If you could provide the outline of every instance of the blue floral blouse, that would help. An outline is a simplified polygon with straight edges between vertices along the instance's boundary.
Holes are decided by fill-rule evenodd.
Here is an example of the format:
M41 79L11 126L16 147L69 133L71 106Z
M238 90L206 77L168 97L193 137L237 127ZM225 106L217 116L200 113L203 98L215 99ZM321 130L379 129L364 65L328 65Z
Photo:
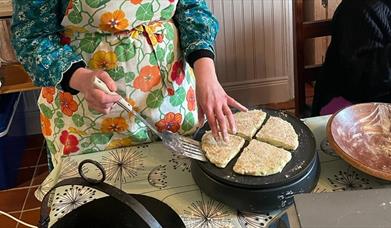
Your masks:
M13 33L12 42L18 56L19 60L32 78L35 85L44 87L53 86L61 87L59 85L65 72L71 67L73 63L83 61L82 57L73 51L72 47L60 44L60 33L64 31L61 23L67 8L69 0L13 0L14 10L13 20L11 29ZM209 10L204 0L179 0L173 19L179 29L180 35L181 46L186 57L195 51L204 50L214 53L214 44L218 29L218 23L216 19Z

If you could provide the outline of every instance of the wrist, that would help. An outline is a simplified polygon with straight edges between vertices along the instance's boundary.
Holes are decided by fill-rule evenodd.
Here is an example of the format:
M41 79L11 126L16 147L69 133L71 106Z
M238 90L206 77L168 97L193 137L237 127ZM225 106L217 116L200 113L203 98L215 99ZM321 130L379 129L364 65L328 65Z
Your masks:
M86 80L85 75L91 70L89 70L85 68L78 68L72 75L69 82L69 86L73 89L80 91L84 91L83 88L84 83L82 82Z
M217 80L217 76L216 74L214 62L211 58L205 57L199 59L194 62L194 68L193 68L196 79L197 82L201 82Z

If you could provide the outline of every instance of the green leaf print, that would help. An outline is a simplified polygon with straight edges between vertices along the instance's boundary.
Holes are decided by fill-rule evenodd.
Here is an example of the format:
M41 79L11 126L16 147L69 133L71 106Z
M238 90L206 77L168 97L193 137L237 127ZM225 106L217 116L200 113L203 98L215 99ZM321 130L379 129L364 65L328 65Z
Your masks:
M60 101L59 94L58 92L55 98L55 105L58 107L60 107L60 103L62 103Z
M72 120L74 124L78 127L80 127L84 125L84 118L78 114L74 114L72 117Z
M144 129L140 129L142 130L139 130L136 134L132 135L132 140L136 142L144 142L149 138L148 135L147 131Z
M81 147L84 148L88 147L90 144L89 142L83 142L82 144L81 142Z
M114 51L117 56L118 61L123 62L129 61L130 59L134 57L136 52L135 51L134 45L130 43L123 43L117 46L116 47Z
M161 11L161 19L164 20L170 19L172 17L174 9L174 6L170 4L169 6Z
M167 64L171 64L174 60L174 52L170 52L168 56L167 54L167 61L166 59Z
M62 112L58 111L57 110L57 114L56 112L57 117L62 118L63 116Z
M160 89L154 91L149 94L146 101L147 107L152 108L157 108L162 104L163 100L163 95Z
M46 145L50 152L51 153L53 154L56 153L57 150L56 149L52 141L48 140L46 140Z
M156 57L154 53L152 53L150 54L149 63L152 65L156 65L154 66L158 65L157 62L157 61Z
M61 129L62 128L64 127L64 122L62 118L55 118L54 121L54 123L56 127Z
M44 103L40 104L40 107L41 111L44 115L45 116L49 119L51 119L53 116L53 111L48 107L44 104L42 104Z
M157 58L159 61L163 61L165 52L164 51L162 47L161 49L160 45L158 48L157 46L156 54Z
M86 36L81 40L80 45L81 50L87 53L93 53L96 49L100 43L101 41L101 36Z
M91 149L83 150L82 153L85 154L94 153L98 152L98 150L93 148L89 148Z
M190 111L189 113L187 113L182 124L182 130L186 132L190 130L194 127L195 120L193 115Z
M140 5L136 12L136 19L142 21L148 21L152 19L153 15L153 10L152 3L147 3Z
M184 102L186 94L185 88L181 87L176 90L174 95L170 97L170 101L171 105L175 106L179 106L180 105Z
M129 84L130 83L134 80L135 74L132 72L129 72L125 73L125 82Z
M92 143L97 144L107 144L110 140L113 135L113 133L95 133L90 136L90 138Z
M125 75L124 69L121 65L121 67L116 68L112 70L107 71L107 72L111 77L114 81L117 81L126 76Z
M165 26L166 34L166 38L170 39L168 40L173 40L174 38L174 31L170 24L166 23L165 22L164 28Z
M79 24L82 20L82 17L80 12L76 10L72 11L71 11L68 16L68 18L71 22L75 24Z
M87 5L93 8L97 8L101 6L110 1L111 0L86 0Z

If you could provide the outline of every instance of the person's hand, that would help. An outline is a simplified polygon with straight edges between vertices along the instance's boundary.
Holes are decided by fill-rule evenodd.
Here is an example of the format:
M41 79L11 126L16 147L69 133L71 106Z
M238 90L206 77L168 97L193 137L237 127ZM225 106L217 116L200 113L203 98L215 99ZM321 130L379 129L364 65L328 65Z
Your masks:
M108 87L111 91L115 92L117 89L115 83L108 74L107 72L103 71L94 71L89 69L83 68L78 68L73 74L70 80L70 87L79 91L84 94L84 96L88 104L88 107L94 110L104 114L108 114L115 103L117 101L120 99L120 95L110 95L105 93L99 89L94 86L94 78L97 77L103 81Z
M218 81L213 60L209 58L199 58L194 64L194 71L196 78L196 95L198 106L198 113L199 121L202 125L204 121L204 117L206 114L207 119L213 135L217 139L219 139L220 132L224 140L228 141L228 127L234 135L236 132L236 126L230 106L238 109L241 111L247 111L247 108L242 105L234 99L226 94L226 93Z

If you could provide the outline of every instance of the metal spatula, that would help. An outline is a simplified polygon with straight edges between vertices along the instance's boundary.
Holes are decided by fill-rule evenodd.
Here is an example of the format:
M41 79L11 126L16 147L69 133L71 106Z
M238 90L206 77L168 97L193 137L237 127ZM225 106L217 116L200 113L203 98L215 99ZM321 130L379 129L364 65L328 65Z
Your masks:
M160 132L137 112L133 109L132 105L128 103L125 99L121 97L121 98L117 103L118 105L128 112L131 112L134 116L140 120L155 134L161 139L164 145L165 145L174 152L181 155L198 160L203 161L207 160L204 155L203 151L201 149L199 142L190 138L182 136L178 134L167 131ZM102 81L99 78L95 77L94 83L96 87L104 91L106 94L119 95L114 92L110 91L106 84Z

